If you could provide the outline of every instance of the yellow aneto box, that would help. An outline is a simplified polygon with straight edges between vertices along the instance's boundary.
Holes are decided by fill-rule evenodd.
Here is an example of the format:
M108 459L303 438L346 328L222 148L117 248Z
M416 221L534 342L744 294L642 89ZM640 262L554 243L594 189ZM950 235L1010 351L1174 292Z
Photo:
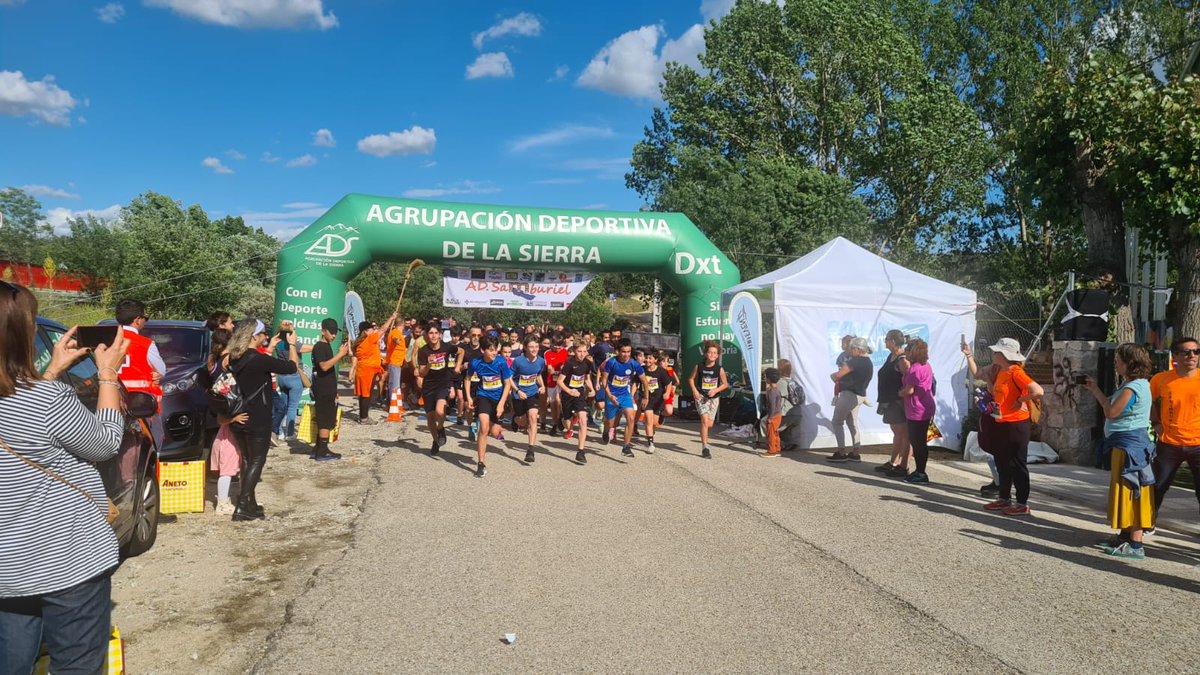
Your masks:
M204 505L206 474L206 463L202 461L190 462L160 462L158 466L158 479L160 491L160 513L165 514L190 513L204 513Z
M300 442L311 445L315 445L318 433L315 417L315 405L310 403L303 407L297 427L297 437ZM342 410L338 406L335 427L331 432L330 443L336 442L340 434L340 425L342 418Z

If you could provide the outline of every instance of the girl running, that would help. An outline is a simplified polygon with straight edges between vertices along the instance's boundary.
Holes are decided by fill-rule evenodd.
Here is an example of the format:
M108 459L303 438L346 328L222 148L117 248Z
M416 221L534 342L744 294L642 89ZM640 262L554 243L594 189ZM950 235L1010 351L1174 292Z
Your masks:
M653 351L646 355L646 382L642 403L645 416L645 428L648 442L646 450L647 454L653 454L655 448L654 441L655 431L661 418L665 411L665 403L666 397L673 394L675 385L673 379L660 364L665 360L661 352Z

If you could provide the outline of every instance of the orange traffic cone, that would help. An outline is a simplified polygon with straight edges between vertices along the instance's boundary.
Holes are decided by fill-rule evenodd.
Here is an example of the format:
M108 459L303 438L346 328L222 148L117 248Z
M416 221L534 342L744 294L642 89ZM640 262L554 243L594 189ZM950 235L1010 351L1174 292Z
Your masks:
M401 389L396 389L391 392L389 412L386 422L402 422L404 412L401 400Z

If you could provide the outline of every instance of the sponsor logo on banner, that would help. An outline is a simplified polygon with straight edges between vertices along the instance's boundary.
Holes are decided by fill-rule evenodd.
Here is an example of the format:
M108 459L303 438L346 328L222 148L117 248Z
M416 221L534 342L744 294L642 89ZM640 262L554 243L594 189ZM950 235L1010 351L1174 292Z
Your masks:
M338 223L321 228L318 232L320 236L308 246L304 254L306 260L320 267L339 268L355 262L351 254L355 243L360 239L358 229Z
M762 321L761 309L757 299L748 292L740 292L733 297L729 309L729 325L739 345L750 381L755 405L757 411L759 396L761 392L762 365L761 361Z
M460 307L500 307L539 310L561 310L569 308L574 299L587 287L594 276L589 274L548 271L499 271L460 268L444 273L444 305Z

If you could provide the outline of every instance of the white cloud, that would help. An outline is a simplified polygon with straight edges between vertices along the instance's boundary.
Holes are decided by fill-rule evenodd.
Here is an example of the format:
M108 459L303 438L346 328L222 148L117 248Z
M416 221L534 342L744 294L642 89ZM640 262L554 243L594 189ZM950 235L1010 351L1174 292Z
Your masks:
M611 41L597 53L576 82L579 86L596 89L615 95L652 100L659 99L659 85L667 63L673 61L699 69L698 55L704 48L704 27L696 23L677 39L664 41L660 52L658 45L660 38L665 37L664 29L655 25L645 26L626 33Z
M438 165L436 160L430 160L422 164L422 168L432 168Z
M313 133L313 145L317 147L326 147L331 148L336 147L336 142L331 131L323 128Z
M19 117L30 115L49 124L59 126L69 126L71 111L77 103L70 93L55 84L53 76L48 75L39 81L26 80L22 71L0 71L0 115Z
M240 215L248 226L261 229L271 235L283 241L289 240L325 213L326 209L319 204L308 202L282 204L284 211L268 212L245 212Z
M718 19L729 13L737 0L702 0L700 11L706 21L711 20Z
M482 50L484 41L492 39L496 39L510 35L529 37L535 37L541 34L542 26L539 20L531 14L523 12L512 17L504 19L485 30L473 36L473 43L476 49Z
M626 158L617 158L613 159L582 159L570 160L562 164L561 168L569 171L590 172L596 174L597 178L610 179L623 177L630 167L630 160Z
M68 221L81 217L92 216L98 219L111 222L119 218L123 206L115 204L103 209L86 209L77 211L62 207L52 208L47 211L45 221L53 228L55 235L63 235L70 234L70 229Z
M611 138L616 135L611 128L591 126L572 125L539 134L519 138L511 144L511 149L516 152L520 152L541 147L561 145L588 139L605 138Z
M554 75L547 81L559 81L565 78L570 71L570 67L566 65L559 65L555 70Z
M262 162L271 164L279 162L281 158L274 155L268 151L269 152L263 152L260 157L260 161Z
M96 9L95 11L99 20L105 23L114 24L124 16L125 10L122 4L114 2L109 3Z
M495 78L514 78L514 71L511 63L505 52L483 53L471 64L466 67L466 80L472 80L492 77Z
M416 188L407 190L401 194L406 198L435 198L459 195L490 194L500 192L500 189L488 183L469 181L448 185L440 185L434 188Z
M245 160L246 156L242 153L234 149L230 149L224 152L224 155L233 160L240 161Z
M210 157L203 159L201 164L206 168L209 168L217 174L234 174L233 170L222 164L221 160L215 157Z
M147 6L168 8L179 15L206 23L245 29L293 29L314 28L325 30L336 27L339 22L333 12L326 12L323 6L323 0L143 0Z
M44 185L25 185L18 188L31 196L46 199L54 199L77 200L81 198L78 194L71 193L65 190L54 188Z
M357 148L360 152L378 157L399 156L421 154L427 155L433 153L437 141L435 131L418 126L414 126L404 131L370 135L357 141Z
M318 161L312 154L305 154L287 162L284 168L307 168L316 165Z

